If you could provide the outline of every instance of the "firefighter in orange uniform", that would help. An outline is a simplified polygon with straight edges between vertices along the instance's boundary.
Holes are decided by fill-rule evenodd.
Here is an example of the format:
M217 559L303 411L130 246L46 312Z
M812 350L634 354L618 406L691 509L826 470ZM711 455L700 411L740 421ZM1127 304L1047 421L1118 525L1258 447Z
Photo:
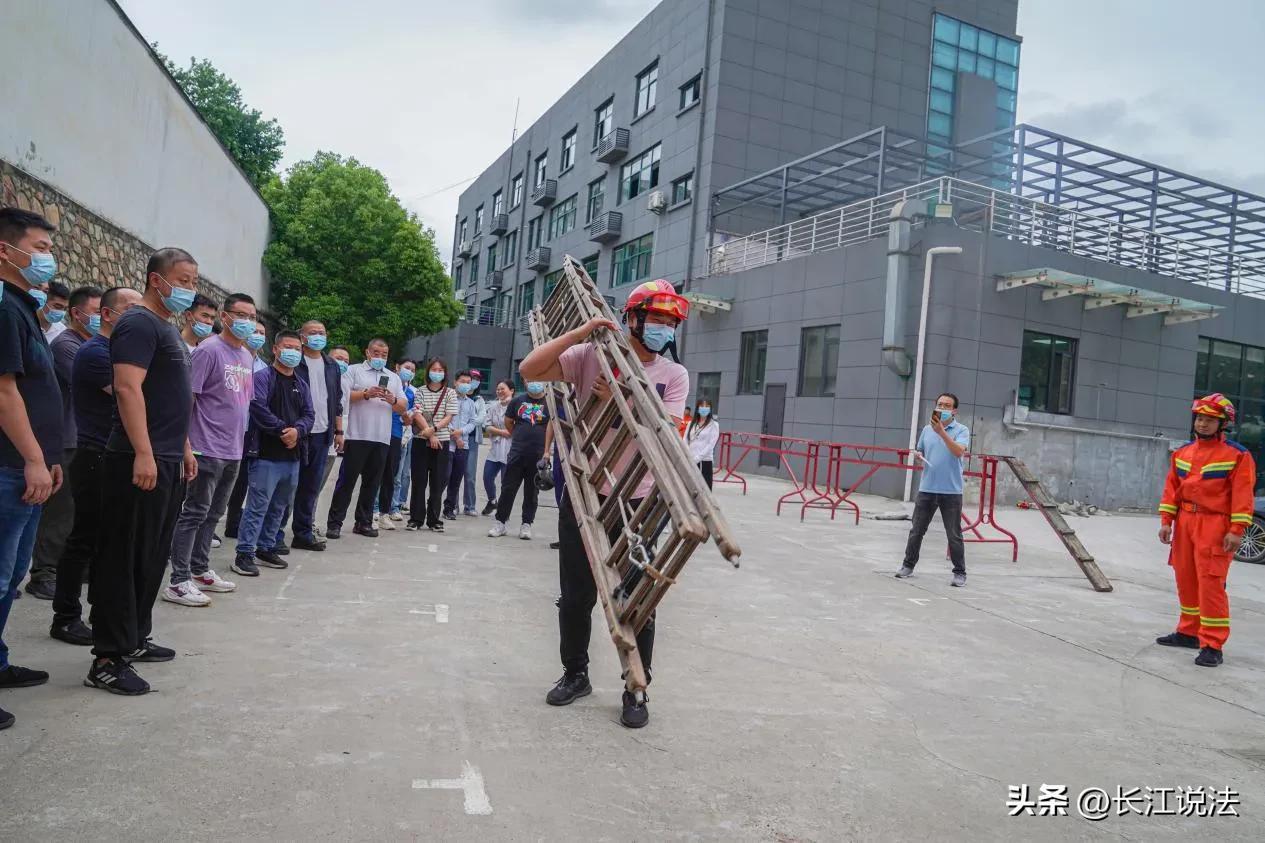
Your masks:
M1212 668L1222 663L1222 650L1229 635L1230 616L1226 580L1231 561L1252 518L1256 472L1253 457L1243 446L1224 437L1224 428L1236 418L1234 405L1219 392L1196 400L1193 405L1195 439L1174 452L1159 509L1161 516L1160 541L1171 546L1169 564L1174 568L1180 609L1177 631L1156 639L1159 645L1202 649L1194 663Z

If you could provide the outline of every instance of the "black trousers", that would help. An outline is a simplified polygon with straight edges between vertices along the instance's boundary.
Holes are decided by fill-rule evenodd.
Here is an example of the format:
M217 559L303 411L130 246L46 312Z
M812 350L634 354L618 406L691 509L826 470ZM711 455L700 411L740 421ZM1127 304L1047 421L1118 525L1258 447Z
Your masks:
M311 541L315 539L315 519L317 502L328 473L326 469L327 461L333 461L327 454L333 438L332 428L318 434L314 434L309 437L307 449L301 455L298 484L293 505L292 522L292 535Z
M92 605L91 620L95 642L93 654L103 657L121 657L134 652L152 633L152 606L163 583L175 525L183 503L186 485L181 460L157 460L157 483L151 491L142 491L132 483L134 454L106 452L101 463L102 490L100 553L92 563L89 599Z
M385 466L379 485L378 500L378 511L383 515L387 515L391 512L394 493L394 483L401 457L402 443L402 438L392 438L389 442Z
M703 478L709 490L713 488L713 461L709 460L698 463L699 468Z
M466 468L470 453L469 449L457 449L450 452L450 462L446 487L446 494L444 502L444 512L455 514L460 507L459 494L462 483L466 475Z
M961 518L963 499L962 494L942 494L919 492L916 497L912 526L905 551L904 566L914 567L918 561L922 542L934 513L939 509L948 540L950 556L954 573L966 574Z
M388 444L362 440L346 440L342 466L327 517L327 529L341 529L358 480L360 484L354 514L354 526L368 527L372 524L374 500L378 494L389 448Z
M97 448L80 447L75 452L70 472L70 489L74 503L74 522L57 565L55 594L53 602L54 626L62 626L82 618L82 606L80 600L84 578L97 551L98 538L102 531L101 511L102 503L102 479L101 474L103 451Z
M441 505L449 475L451 453L447 449L447 443L441 443L440 449L431 448L426 439L419 438L414 440L411 449L411 471L410 524L422 525L424 513L426 526L442 525Z
M596 587L569 495L563 495L559 510L559 561L560 595L557 601L560 638L560 656L565 671L569 673L586 672L589 664L588 649L591 633L591 613L597 602ZM649 682L655 634L655 616L653 615L635 638L644 670ZM634 510L641 501L635 501L630 504ZM618 535L618 531L612 531L611 541Z
M229 498L225 524L225 536L233 538L237 536L247 491L247 467L243 459L239 465L234 486Z
M63 486L44 503L33 549L30 570L30 583L51 582L55 580L60 559L73 526L74 516L74 496L70 485L73 481L73 459L76 449L70 448L64 450L61 463L63 470Z
M519 487L523 489L523 501L521 519L523 524L533 524L538 506L538 490L535 484L536 464L543 455L534 457L528 456L517 456L507 461L502 482L502 488L497 505L495 519L502 523L508 523Z

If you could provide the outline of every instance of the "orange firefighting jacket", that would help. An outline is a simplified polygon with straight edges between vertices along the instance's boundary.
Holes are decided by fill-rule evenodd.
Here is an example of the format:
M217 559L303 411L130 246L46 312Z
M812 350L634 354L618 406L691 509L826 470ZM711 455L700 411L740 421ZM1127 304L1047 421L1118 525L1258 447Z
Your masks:
M1163 525L1171 524L1179 511L1195 511L1208 514L1229 516L1231 533L1241 535L1252 521L1256 472L1253 456L1241 445L1220 435L1216 438L1207 440L1196 439L1176 450L1173 454L1159 509Z

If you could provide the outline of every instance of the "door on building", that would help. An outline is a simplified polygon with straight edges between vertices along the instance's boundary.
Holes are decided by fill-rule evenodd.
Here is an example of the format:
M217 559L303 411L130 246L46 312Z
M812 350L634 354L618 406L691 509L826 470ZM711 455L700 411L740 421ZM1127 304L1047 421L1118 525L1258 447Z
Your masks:
M783 436L784 420L787 389L786 384L768 384L765 391L761 434L773 436ZM779 456L775 453L761 451L759 457L759 464L763 466L775 467L779 466Z

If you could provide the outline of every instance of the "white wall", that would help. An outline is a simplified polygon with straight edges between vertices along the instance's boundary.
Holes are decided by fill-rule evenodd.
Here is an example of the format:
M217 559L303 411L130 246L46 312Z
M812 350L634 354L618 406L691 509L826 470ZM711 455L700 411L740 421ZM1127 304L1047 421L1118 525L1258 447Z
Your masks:
M110 0L42 0L28 3L4 2L0 15L0 77L8 80L0 100L0 156L153 247L180 246L194 255L204 276L226 290L246 292L266 302L261 258L268 241L268 215L264 203Z

